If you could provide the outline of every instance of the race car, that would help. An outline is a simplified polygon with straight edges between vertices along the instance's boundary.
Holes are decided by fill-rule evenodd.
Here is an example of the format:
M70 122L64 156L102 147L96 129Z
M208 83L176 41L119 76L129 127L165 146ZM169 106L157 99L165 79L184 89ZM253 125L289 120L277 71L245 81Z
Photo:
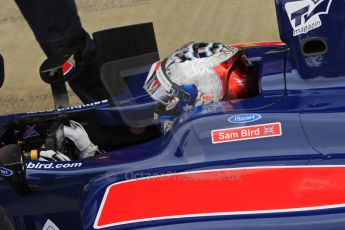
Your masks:
M345 227L345 144L343 135L345 129L344 110L345 40L344 36L345 6L344 1L326 0L276 0L278 22L282 41L234 45L242 50L255 68L259 87L258 95L248 98L226 100L197 106L181 113L167 133L161 133L159 121L153 118L157 104L143 88L151 66L159 59L152 23L136 25L97 32L94 36L102 65L101 76L110 98L93 104L70 107L64 83L81 69L75 50L67 50L58 57L48 58L41 67L41 77L52 86L55 110L0 116L0 183L1 229L43 230L94 229L314 229L341 229ZM72 123L84 129L92 143L98 146L99 152L90 157L79 158L79 150L71 141L65 140L59 144L60 151L69 157L70 161L40 161L34 150L56 145L56 127ZM123 47L111 48L121 36ZM1 70L0 84L5 75Z

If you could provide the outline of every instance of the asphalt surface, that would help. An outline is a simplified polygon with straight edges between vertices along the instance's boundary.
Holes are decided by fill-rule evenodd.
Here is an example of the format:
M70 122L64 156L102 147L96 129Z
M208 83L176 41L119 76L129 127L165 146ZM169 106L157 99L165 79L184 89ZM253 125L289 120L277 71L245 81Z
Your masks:
M165 58L171 52L190 41L217 41L229 44L247 42L279 40L275 11L274 0L77 0L79 12L83 26L90 33L100 30L115 27L152 21L154 24L160 55ZM40 80L38 70L45 57L26 22L21 15L13 0L1 0L0 7L0 52L5 60L6 81L0 92L0 114L4 114L51 109L53 104L49 86ZM69 92L72 105L81 103L74 94Z

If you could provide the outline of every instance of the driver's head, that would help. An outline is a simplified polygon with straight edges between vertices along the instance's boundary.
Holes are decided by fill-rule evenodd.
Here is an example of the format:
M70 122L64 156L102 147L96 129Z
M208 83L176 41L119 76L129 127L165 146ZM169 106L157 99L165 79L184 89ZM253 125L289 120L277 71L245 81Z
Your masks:
M169 57L153 64L146 80L144 87L147 92L154 100L158 102L168 111L176 110L179 111L185 111L197 106L223 100L228 100L246 97L247 95L251 96L253 91L257 92L257 84L256 75L254 69L241 50L219 43L207 43L203 42L197 43L193 42L176 51Z

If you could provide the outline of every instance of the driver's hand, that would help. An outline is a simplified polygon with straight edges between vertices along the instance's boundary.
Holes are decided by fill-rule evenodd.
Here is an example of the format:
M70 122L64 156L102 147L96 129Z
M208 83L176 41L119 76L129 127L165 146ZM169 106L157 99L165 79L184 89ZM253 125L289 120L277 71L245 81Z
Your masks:
M97 151L98 151L98 147L92 143L87 133L83 127L82 125L77 122L71 120L70 122L70 126L63 126L63 129L64 137L66 137L73 141L76 147L79 149L80 153L80 158L86 158L94 156Z

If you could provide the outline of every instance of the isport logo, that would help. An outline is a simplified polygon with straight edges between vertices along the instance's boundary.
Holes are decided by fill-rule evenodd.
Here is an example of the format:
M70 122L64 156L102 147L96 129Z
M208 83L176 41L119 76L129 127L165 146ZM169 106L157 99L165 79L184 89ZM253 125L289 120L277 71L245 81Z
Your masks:
M78 168L82 167L82 163L78 162L80 163L75 162L69 163L63 163L45 162L29 162L27 163L26 164L26 168L29 169L65 169L74 168Z
M291 25L293 29L293 36L297 36L301 34L305 34L314 29L321 27L322 23L321 18L320 20L320 15L324 14L328 14L331 5L333 0L298 0L300 1L289 2L285 4L285 8L287 13L290 20Z

